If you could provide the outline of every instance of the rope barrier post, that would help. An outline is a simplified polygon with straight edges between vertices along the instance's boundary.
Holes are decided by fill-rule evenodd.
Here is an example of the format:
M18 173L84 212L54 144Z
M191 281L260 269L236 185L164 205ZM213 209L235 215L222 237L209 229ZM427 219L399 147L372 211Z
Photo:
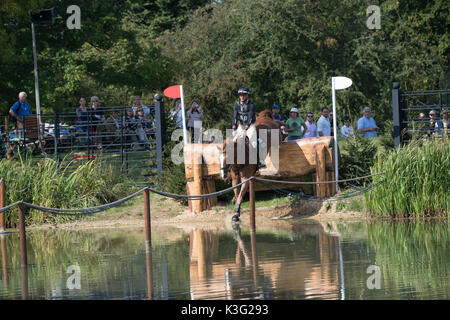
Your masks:
M22 203L19 203L18 206L19 229L20 249L21 268L22 292L22 299L24 300L28 298L28 285L27 262L27 254L26 239L25 218L24 207Z
M249 182L249 191L250 211L250 224L251 230L255 230L255 196L254 183L253 179L250 179Z
M22 203L18 203L18 224L19 230L20 246L21 266L22 267L26 266L27 265L27 261L26 240L26 235L25 220L24 207Z
M1 246L2 262L3 277L4 287L7 288L8 286L8 282L7 263L7 251L5 235L0 235Z
M150 195L149 190L148 188L144 190L144 211L145 229L146 243L145 241L146 252L149 252L151 249L151 226L150 205Z
M3 208L6 206L6 184L4 178L0 179L0 207ZM6 212L2 212L1 214L0 212L0 234L5 232L6 225L5 220L5 218Z

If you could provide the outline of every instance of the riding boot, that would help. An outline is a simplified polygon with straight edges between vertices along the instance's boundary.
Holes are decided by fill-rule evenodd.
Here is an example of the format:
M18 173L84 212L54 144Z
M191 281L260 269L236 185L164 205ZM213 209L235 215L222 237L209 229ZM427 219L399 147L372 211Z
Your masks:
M239 221L240 213L240 205L239 203L236 207L236 211L235 209L236 214L232 217L232 221L234 222L238 222Z

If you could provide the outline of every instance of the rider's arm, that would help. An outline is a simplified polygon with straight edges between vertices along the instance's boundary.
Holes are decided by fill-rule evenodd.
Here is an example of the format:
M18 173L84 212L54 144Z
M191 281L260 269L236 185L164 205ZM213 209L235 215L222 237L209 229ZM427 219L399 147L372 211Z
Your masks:
M233 130L236 130L237 128L237 121L238 111L236 103L234 106L233 115L233 119L232 126Z
M248 116L247 123L245 127L246 131L249 128L252 123L252 120L254 116L255 111L255 107L253 103L250 103L248 106Z

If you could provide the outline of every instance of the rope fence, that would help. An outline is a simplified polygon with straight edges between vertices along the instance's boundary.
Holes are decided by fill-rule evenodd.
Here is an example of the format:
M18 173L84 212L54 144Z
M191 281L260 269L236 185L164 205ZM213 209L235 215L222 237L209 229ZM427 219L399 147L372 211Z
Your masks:
M0 208L0 214L20 204L24 205L26 207L51 214L60 215L88 215L98 213L121 205L147 190L159 195L175 199L186 199L199 200L223 195L241 186L247 182L253 180L274 190L286 194L295 195L307 198L316 199L323 199L344 198L354 194L358 195L377 186L385 180L383 180L365 187L349 192L327 197L312 196L302 193L298 193L280 188L272 187L269 183L278 183L300 185L338 183L359 180L381 175L384 174L383 172L355 178L339 180L312 182L307 182L291 181L268 179L256 177L249 178L234 186L212 193L200 195L183 195L170 193L154 189L150 187L146 187L126 197L110 203L98 206L88 208L68 209L52 208L40 206L31 203L20 201L14 203Z

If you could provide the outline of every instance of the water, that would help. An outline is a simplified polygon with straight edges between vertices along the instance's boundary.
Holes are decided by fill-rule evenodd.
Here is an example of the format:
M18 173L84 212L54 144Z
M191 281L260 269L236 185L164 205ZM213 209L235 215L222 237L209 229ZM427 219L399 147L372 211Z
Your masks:
M19 235L14 233L1 237L2 267L0 286L0 299L232 299L450 299L450 293L450 230L448 222L398 223L321 223L311 221L290 223L279 222L276 228L260 228L254 233L245 228L234 230L230 227L215 231L199 229L184 231L173 227L152 232L152 251L146 254L143 230L37 231L27 233L28 268L21 268Z

